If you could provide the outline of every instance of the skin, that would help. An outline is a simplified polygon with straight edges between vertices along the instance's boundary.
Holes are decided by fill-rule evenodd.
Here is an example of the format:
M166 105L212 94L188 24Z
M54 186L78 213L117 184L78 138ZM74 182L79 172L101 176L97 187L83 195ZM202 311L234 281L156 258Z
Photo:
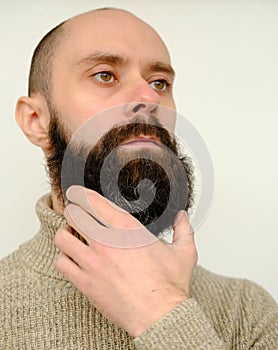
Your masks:
M137 106L144 113L148 113L161 104L174 109L175 105L172 92L173 76L169 54L165 45L159 36L149 25L132 15L120 10L108 10L86 13L69 20L65 26L65 34L55 56L53 66L52 97L63 123L72 134L81 124L102 110L125 103L130 103L129 107L123 110L122 121L134 117L133 107ZM64 212L69 224L59 230L55 237L55 243L61 251L56 262L56 268L84 294L106 317L133 336L137 336L153 324L174 307L190 298L189 289L192 270L197 261L197 252L186 213L182 212L174 227L174 239L172 244L165 244L158 240L151 244L139 248L123 249L106 246L88 237L79 229L78 222L88 210L88 206L79 194L85 189L73 187L68 194L81 212L74 220L69 207ZM29 140L37 146L41 147L46 156L50 153L50 146L47 133L50 117L45 98L39 94L34 94L30 97L21 97L18 101L16 111L17 122ZM130 215L113 205L93 191L86 190L87 199L93 211L97 211L103 219L119 227L130 228L137 227L141 224ZM53 209L63 214L63 208L52 190ZM88 246L73 236L71 227L75 228L88 241ZM107 125L107 130L114 125Z

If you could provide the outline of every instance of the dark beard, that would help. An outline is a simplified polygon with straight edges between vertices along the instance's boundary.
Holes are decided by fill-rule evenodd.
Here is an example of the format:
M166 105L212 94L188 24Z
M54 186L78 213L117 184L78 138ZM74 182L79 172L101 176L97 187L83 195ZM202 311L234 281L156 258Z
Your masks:
M68 144L69 135L67 135L56 113L52 117L49 130L49 137L52 147L52 151L47 161L52 187L59 199L63 204L66 191L71 185L82 185L99 193L129 212L153 233L157 235L172 225L177 212L183 209L187 211L193 204L193 172L189 158L178 156L177 144L171 137L167 130L163 128L156 118L152 117L151 124L139 119L134 120L129 124L125 124L114 128L101 137L99 141L90 149L82 144ZM156 136L162 144L162 148L156 149L147 148L133 151L122 150L119 145L131 138L136 138L140 135L149 135ZM107 157L114 150L115 156Z

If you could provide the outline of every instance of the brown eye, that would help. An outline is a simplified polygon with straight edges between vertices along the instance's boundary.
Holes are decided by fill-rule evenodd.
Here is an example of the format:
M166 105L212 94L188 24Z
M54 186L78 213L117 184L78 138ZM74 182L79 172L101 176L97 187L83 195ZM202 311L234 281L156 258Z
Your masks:
M105 72L100 72L94 75L94 76L98 81L103 82L113 82L115 79L113 74L109 72L103 71Z
M161 91L166 90L167 86L168 86L167 82L163 79L161 80L157 80L150 83L150 86L156 90L160 90Z

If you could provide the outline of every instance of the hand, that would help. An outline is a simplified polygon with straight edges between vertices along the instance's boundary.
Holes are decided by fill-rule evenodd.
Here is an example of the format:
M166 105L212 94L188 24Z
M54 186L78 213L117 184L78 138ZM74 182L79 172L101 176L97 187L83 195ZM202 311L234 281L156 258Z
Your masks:
M189 298L189 287L192 270L197 261L197 253L190 224L184 211L178 213L181 217L174 223L174 238L172 244L167 244L156 239L151 243L140 247L130 248L118 248L101 243L102 236L110 237L119 232L119 226L126 236L130 232L140 230L143 235L154 237L132 216L97 193L79 186L72 186L67 193L68 198L73 204L68 205L64 214L69 224L61 228L55 236L55 243L61 251L56 261L56 268L86 296L104 316L116 325L124 329L132 336L137 336L157 321L165 314L175 307ZM72 235L72 227L87 240L88 246ZM103 222L107 227L100 225L98 221Z

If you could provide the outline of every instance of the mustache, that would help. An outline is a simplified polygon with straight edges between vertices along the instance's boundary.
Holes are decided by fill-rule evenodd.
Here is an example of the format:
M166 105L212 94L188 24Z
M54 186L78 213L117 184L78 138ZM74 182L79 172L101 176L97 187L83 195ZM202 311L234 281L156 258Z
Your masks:
M101 147L105 154L106 153L113 148L117 147L123 143L128 141L131 139L143 136L154 138L160 142L164 146L168 148L173 152L177 152L177 145L176 141L174 137L170 135L169 131L163 127L163 126L155 116L150 116L147 120L145 117L137 116L127 123L123 124L116 125L101 137L100 138L95 145L88 146L93 150L96 151Z
M136 182L141 175L150 176L147 172L152 172L152 181L157 182L156 176L160 175L160 180L165 176L161 174L161 171L153 172L155 159L159 163L167 161L166 168L170 166L171 160L170 153L174 154L178 157L176 141L172 139L170 134L161 124L156 117L151 117L147 119L139 116L126 123L114 127L100 137L97 143L90 142L90 135L88 135L88 143L78 137L70 141L64 159L64 154L56 154L57 158L55 160L55 155L48 159L48 165L55 169L59 169L55 164L62 164L62 175L61 188L65 199L65 193L68 187L73 184L85 185L85 187L93 189L102 194L100 179L105 171L105 178L113 182L118 169L122 169L126 175L121 175L121 183L125 182L127 187L137 187ZM146 148L145 150L136 149L129 153L123 152L117 147L126 142L141 135L154 138L161 143L159 153L159 155L151 150ZM130 162L130 154L133 156L134 160ZM106 183L107 188L111 186ZM144 157L149 159L147 162ZM128 164L127 168L124 164ZM80 171L81 168L85 171Z
M66 201L66 190L72 185L84 186L104 195L113 202L128 211L154 234L161 232L172 223L178 210L190 208L193 202L193 174L190 161L187 157L179 154L176 140L160 122L155 116L137 116L124 123L116 125L97 140L93 140L93 131L85 130L87 136L78 137L78 132L71 136L60 121L59 115L54 115L50 122L49 137L51 144L51 153L47 158L47 164L52 186L62 204ZM142 135L155 138L161 144L159 149L140 148L127 152L118 146L125 142ZM154 196L151 203L150 196L153 192Z

